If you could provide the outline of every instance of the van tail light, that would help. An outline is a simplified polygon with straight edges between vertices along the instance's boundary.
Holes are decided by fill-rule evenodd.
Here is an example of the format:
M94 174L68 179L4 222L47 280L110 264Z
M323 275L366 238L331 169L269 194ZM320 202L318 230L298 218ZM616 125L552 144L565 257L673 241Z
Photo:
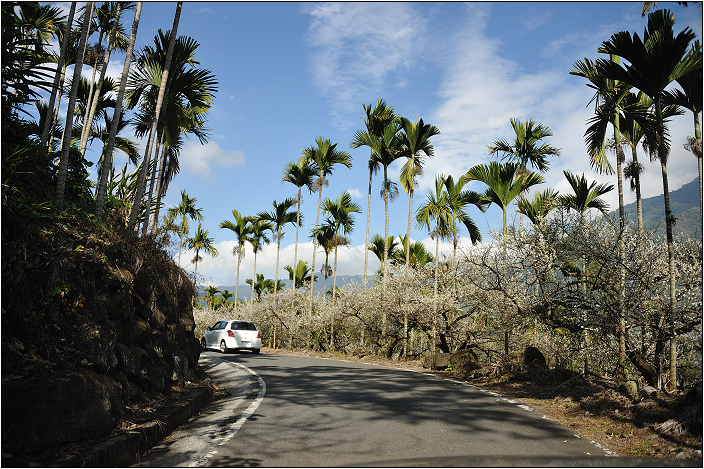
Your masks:
M257 336L257 338L261 338L261 335L258 331Z
M228 330L227 333L228 331L228 337L230 337L234 338L235 336L232 330Z

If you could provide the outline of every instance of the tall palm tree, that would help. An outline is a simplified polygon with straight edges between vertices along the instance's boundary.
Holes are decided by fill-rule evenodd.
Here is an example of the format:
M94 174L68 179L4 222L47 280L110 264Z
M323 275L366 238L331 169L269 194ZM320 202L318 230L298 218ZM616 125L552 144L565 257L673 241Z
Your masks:
M525 122L511 117L510 122L515 134L513 141L501 140L497 141L492 145L488 146L490 155L502 153L502 159L519 163L519 170L517 174L529 173L528 165L541 172L546 172L549 168L549 157L560 157L560 150L546 143L539 144L541 140L553 135L549 127L536 123L531 119ZM522 213L520 223L522 227Z
M193 237L187 239L186 245L188 249L195 251L194 264L195 262L194 277L194 286L197 285L197 265L199 260L202 260L199 256L200 251L203 251L212 257L216 257L218 254L217 248L215 247L213 238L208 237L208 231L203 229L200 223Z
M483 195L486 201L498 205L503 211L504 262L505 265L507 261L506 243L507 227L506 214L508 206L513 200L527 189L533 186L544 182L544 178L539 173L520 173L520 164L516 162L499 163L492 160L488 165L477 165L469 169L466 174L467 180L476 180L482 182L488 186ZM507 356L509 352L509 340L510 328L508 322L508 310L504 314L505 325L504 338L504 352Z
M674 81L693 72L702 67L702 56L692 56L687 60L683 60L695 35L689 27L674 35L674 15L668 10L658 10L648 15L648 23L641 39L636 32L632 35L628 32L622 31L611 36L610 40L603 42L599 51L624 58L630 64L624 68L619 63L597 59L597 65L602 73L609 78L621 81L643 92L653 100L657 125L656 134L652 136L651 154L660 161L663 183L668 253L668 270L670 281L670 292L669 315L671 319L670 368L670 388L675 389L677 385L676 374L676 340L674 314L676 302L676 281L673 234L672 229L673 221L670 205L667 165L670 146L668 141L662 109L663 104L662 99L665 88Z
M68 173L68 165L69 153L71 145L71 130L73 126L76 98L76 93L80 79L90 23L93 13L95 2L89 2L84 13L83 25L80 38L74 71L72 86L65 123L65 127L58 167L56 190L54 199L55 207L60 210L63 205L66 180Z
M614 189L612 184L598 184L594 180L589 186L584 174L577 176L566 170L562 171L573 190L573 194L566 194L559 196L559 203L568 210L574 210L578 212L580 217L580 226L584 223L585 214L588 210L593 208L598 210L604 214L608 212L608 204L600 197ZM585 327L583 331L584 335L584 374L587 375L588 371L588 346L589 342L588 337L588 329ZM584 279L586 275L586 260L583 256L581 277ZM586 281L582 285L585 296L587 289Z
M349 234L353 231L355 222L352 213L361 213L361 209L359 205L352 201L352 197L347 191L343 191L337 199L333 200L326 198L323 202L323 213L328 215L336 238ZM333 295L332 300L334 306L336 295L336 279L338 255L338 247L339 243L336 243L334 249L333 286Z
M373 133L369 131L357 131L351 145L354 149L361 146L367 146L371 148L371 156L369 161L370 171L379 166L383 166L384 177L383 177L381 194L385 207L385 238L389 243L389 202L394 200L398 195L398 190L395 182L388 180L388 166L403 155L399 132L401 128L399 115L392 119L381 129L375 128ZM385 257L382 261L383 280L385 284L388 273L389 258Z
M365 240L365 255L363 284L366 288L367 280L368 254L370 215L372 186L372 180L373 174L376 174L381 164L381 156L382 151L380 145L385 128L391 123L397 120L398 116L394 112L394 107L389 107L383 99L379 99L373 109L371 104L367 105L363 104L365 115L362 119L364 123L366 130L361 130L356 132L353 140L350 144L350 148L358 148L361 146L368 146L370 149L370 158L368 162L369 173L368 196L367 216Z
M469 233L470 239L473 244L481 240L481 232L473 220L465 210L466 206L473 205L483 213L486 211L486 202L480 194L471 190L465 190L464 187L469 181L465 175L461 175L456 182L451 175L445 177L442 174L439 176L442 180L448 195L449 204L452 216L453 256L457 260L456 252L458 244L457 233L458 235L458 223L462 223Z
M319 195L316 216L316 222L314 230L317 231L319 224L319 218L321 206L321 201L322 189L326 177L332 174L335 165L340 164L348 168L352 168L352 158L350 154L336 149L337 143L333 144L330 140L322 137L315 138L316 146L304 149L303 154L313 166L318 176L316 183L317 190ZM315 272L316 243L316 239L313 237L313 257L311 270ZM310 306L311 312L313 305L313 285L311 282L310 301Z
M66 22L65 32L61 41L60 53L57 62L57 66L51 93L48 105L48 110L53 110L56 100L57 95L60 95L60 86L63 68L62 65L65 59L74 17L76 6L76 2L72 2ZM41 138L42 145L48 145L50 132L53 125L53 117L52 113L47 113L46 117L43 123L43 128Z
M109 31L108 44L107 52L103 55L103 62L99 79L95 85L95 92L90 94L89 103L89 107L84 120L84 127L79 145L79 151L84 154L89 138L93 120L97 106L97 100L98 96L97 92L100 88L105 77L110 57L112 52L121 41L118 41L118 33L121 33L120 17L124 6L130 9L133 5L128 4L122 5L126 2L115 2L111 5L112 2L104 2L96 11L96 18L101 24L99 45L102 41L102 37L106 31ZM96 68L97 62L99 57L96 55L93 65L93 76L92 80L95 80ZM122 43L126 42L122 36ZM99 21L104 18L106 21Z
M439 242L441 238L448 239L452 236L453 230L453 213L450 197L445 187L445 180L444 176L438 175L435 181L435 191L429 191L426 202L420 206L416 214L416 222L420 228L427 228L431 236L436 242L434 275L433 296L433 323L432 338L433 344L432 349L433 367L435 363L437 303L438 270L439 250ZM430 224L434 221L434 227Z
M262 250L264 244L268 244L272 241L266 236L266 231L272 231L271 223L258 217L252 217L251 219L250 232L248 241L252 248L254 255L254 263L253 278L257 279L256 269L257 253ZM252 295L251 293L250 303L252 303L254 298L254 284L252 284Z
M190 197L184 189L181 193L181 200L178 205L173 207L168 210L168 214L172 216L174 220L178 216L181 220L178 225L179 229L177 233L180 239L179 246L178 266L180 267L180 260L182 247L185 245L186 240L189 229L188 218L194 221L203 221L202 208L196 208L197 199L194 197Z
M132 55L142 9L142 2L137 2L136 9L131 32L122 71L120 86L118 90L114 112L107 145L103 153L103 161L96 194L96 205L95 214L98 219L102 218L102 213L104 205L104 200L107 186L108 174L112 167L112 159L116 136L118 132L118 128L122 115L122 108L128 74L130 68Z
M297 204L296 235L294 249L294 258L293 265L297 267L298 263L297 253L298 245L299 231L302 221L300 209L302 202L302 188L307 187L309 192L313 193L313 183L316 172L306 157L302 156L297 162L289 162L284 168L282 181L291 183L299 189L295 200ZM294 274L292 288L296 288L297 282Z
M333 274L332 269L329 265L329 257L339 240L335 237L334 229L330 220L325 220L317 229L311 231L311 238L314 238L318 245L322 247L325 255L325 261L320 271L324 278L324 283L323 292L327 292L327 279Z
M440 134L440 130L436 127L429 124L425 124L422 119L414 123L406 118L401 117L401 126L400 141L403 149L403 153L408 159L402 170L401 177L401 185L404 190L409 196L409 211L407 228L406 257L406 267L409 267L410 255L410 239L411 221L413 212L412 208L413 194L415 190L415 180L416 176L422 174L423 162L421 152L427 157L432 157L434 154L434 150L429 138Z
M220 229L229 229L236 235L237 242L232 252L237 258L237 267L236 282L235 301L239 302L238 292L241 260L243 259L245 254L244 243L249 243L250 241L249 235L251 234L251 217L244 217L236 210L232 210L232 212L235 222L228 220L223 220L220 224Z
M694 121L694 137L686 146L694 155L697 159L698 163L699 186L700 198L700 218L704 219L704 214L702 211L703 192L702 183L702 145L701 128L699 115L702 111L703 93L702 76L702 68L700 64L698 69L686 75L681 76L675 80L683 90L675 89L665 91L663 97L663 105L676 105L687 109L693 113ZM687 62L698 60L701 64L702 56L702 48L701 44L697 39L684 60L682 61Z
M280 243L285 233L282 232L283 227L289 223L296 223L299 215L288 210L296 203L293 198L288 198L279 203L273 200L273 211L269 212L260 212L257 216L258 219L264 220L270 222L271 230L273 239L277 241L277 257L274 284L274 295L276 296L277 292L279 263Z
M171 61L173 54L174 44L177 32L183 2L178 2L166 56L154 112L154 117L145 152L144 161L140 175L134 202L128 223L128 229L132 230L136 227L137 217L140 210L146 182L151 156L152 147L156 136L156 132L170 69Z

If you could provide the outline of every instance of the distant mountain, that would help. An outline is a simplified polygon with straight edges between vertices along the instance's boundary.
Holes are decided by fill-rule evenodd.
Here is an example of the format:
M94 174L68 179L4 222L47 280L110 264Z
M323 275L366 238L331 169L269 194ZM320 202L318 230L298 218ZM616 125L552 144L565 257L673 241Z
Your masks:
M338 288L344 288L345 285L355 282L361 285L363 280L363 275L357 275L355 276L338 276L336 283ZM251 297L251 286L247 284L239 286L238 294L240 301L249 301ZM325 283L323 278L318 275L318 279L314 284L314 292L317 293L322 292ZM226 290L233 294L235 293L235 285L229 286L217 286L216 288L221 291ZM199 296L202 300L204 293L205 287L199 286L198 291ZM327 289L330 290L333 283L333 278L329 276L327 283ZM291 281L286 279L287 285L290 285ZM369 280L371 280L371 276L369 276Z
M687 237L694 239L702 240L702 222L699 207L699 183L697 177L693 181L670 193L670 204L672 213L676 220L673 230L675 235L682 233ZM646 229L659 224L656 234L666 236L664 200L663 194L649 198L642 199L643 217L643 222ZM625 206L626 217L637 225L637 208L635 202ZM618 207L611 212L613 216L617 216Z

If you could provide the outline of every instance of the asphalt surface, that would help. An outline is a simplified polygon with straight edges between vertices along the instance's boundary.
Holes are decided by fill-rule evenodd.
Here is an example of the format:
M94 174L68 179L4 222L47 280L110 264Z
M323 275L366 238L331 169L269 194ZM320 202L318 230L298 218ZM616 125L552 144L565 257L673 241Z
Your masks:
M285 355L237 353L224 355L209 351L202 354L200 363L215 382L229 390L232 396L214 402L142 458L136 466L218 466L281 467L304 466L323 467L361 465L380 466L455 466L459 465L508 466L583 466L588 465L617 466L626 461L607 449L552 421L530 407L464 383L443 380L431 375L356 363Z

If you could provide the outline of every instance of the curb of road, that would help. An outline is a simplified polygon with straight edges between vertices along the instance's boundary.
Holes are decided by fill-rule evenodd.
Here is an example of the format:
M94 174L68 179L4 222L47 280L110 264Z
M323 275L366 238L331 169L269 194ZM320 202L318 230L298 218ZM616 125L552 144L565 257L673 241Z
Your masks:
M211 395L211 389L199 389L186 396L171 412L160 420L152 421L133 431L111 437L99 443L84 453L61 461L56 461L50 466L71 467L123 467L134 462L145 452L150 449L176 429L198 413L209 402Z

